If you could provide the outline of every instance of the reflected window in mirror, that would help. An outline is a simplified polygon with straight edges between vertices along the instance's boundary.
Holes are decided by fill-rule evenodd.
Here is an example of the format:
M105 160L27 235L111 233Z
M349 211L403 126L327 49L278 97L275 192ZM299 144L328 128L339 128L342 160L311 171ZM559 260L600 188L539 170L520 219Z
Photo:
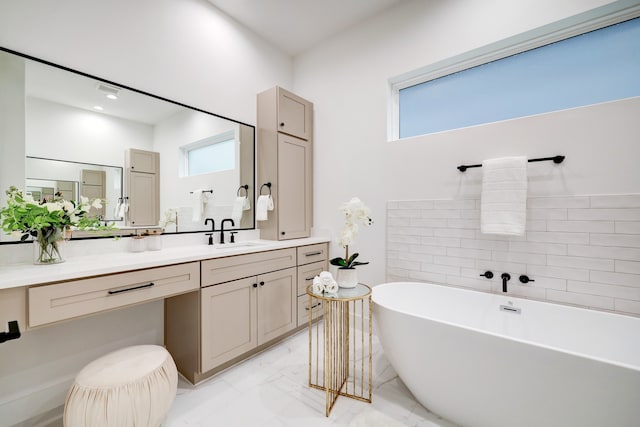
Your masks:
M236 160L236 137L235 132L231 131L216 135L197 142L180 147L184 164L183 169L185 173L181 176L193 176L203 174L232 170L237 167Z

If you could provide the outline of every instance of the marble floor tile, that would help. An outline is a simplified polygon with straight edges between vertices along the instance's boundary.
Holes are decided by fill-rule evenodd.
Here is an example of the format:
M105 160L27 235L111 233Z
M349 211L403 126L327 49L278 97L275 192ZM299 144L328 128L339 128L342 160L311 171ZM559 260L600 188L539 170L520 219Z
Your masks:
M409 427L455 427L455 425L428 411L417 402L399 378L385 357L379 342L374 335L372 350L373 358L373 395L371 404L339 396L329 417L324 416L325 393L308 387L308 332L304 330L273 347L195 386L180 377L176 399L162 427L207 427L212 426L245 427L296 427L347 426L359 414L368 408L381 412Z

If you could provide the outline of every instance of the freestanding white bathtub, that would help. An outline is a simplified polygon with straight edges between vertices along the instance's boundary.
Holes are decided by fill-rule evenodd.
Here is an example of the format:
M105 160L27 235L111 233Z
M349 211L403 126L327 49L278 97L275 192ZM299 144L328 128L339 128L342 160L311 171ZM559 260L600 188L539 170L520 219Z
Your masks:
M640 427L640 318L429 284L413 283L389 283L373 287L374 319L384 352L397 373L419 402L429 410L455 423L468 427L588 427Z

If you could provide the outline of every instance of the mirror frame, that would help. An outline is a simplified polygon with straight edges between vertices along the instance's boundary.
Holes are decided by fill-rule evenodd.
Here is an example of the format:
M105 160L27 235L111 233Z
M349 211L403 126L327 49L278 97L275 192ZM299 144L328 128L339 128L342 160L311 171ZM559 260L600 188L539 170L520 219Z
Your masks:
M214 113L157 95L147 92L110 80L80 71L45 60L4 47L0 45L0 51L14 55L78 75L88 78L98 80L107 84L131 91L139 94L148 96L158 100L168 102L184 108L192 110L249 127L253 130L253 139L254 143L253 148L254 153L253 158L253 180L252 184L254 189L256 184L256 160L257 153L256 126L237 120L218 114ZM136 235L136 230L131 228L124 229L113 229L107 236L103 230L98 232L84 231L76 233L82 237L72 237L71 240L82 240L106 238L111 238L115 236L128 237ZM190 234L208 232L212 231L206 229L193 231L162 232L162 234L172 235L179 234ZM146 230L154 234L163 229L159 225L156 227L139 227L140 230ZM0 241L0 245L33 243L30 241ZM256 230L255 210L253 210L253 227L247 228L238 228L233 230ZM218 231L221 229L215 229L213 231ZM1 229L0 233L4 233Z

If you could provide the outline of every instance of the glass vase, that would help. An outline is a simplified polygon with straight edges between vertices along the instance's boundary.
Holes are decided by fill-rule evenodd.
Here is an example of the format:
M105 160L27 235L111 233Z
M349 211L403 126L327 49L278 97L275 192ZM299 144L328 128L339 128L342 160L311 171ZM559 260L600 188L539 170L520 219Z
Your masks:
M65 233L62 230L57 228L44 228L39 230L33 242L34 253L34 263L41 265L61 263L64 262L63 250Z

